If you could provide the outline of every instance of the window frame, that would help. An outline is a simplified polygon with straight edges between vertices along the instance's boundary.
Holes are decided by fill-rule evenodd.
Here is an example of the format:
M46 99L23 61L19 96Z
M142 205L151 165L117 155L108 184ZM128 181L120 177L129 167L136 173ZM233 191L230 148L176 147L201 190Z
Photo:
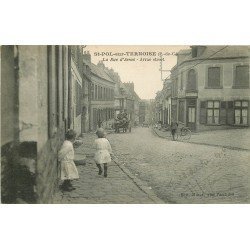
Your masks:
M234 125L239 126L248 126L249 124L248 119L249 121L249 101L247 100L235 100L234 103ZM237 124L236 121L235 112L236 110L240 110L240 124ZM247 111L247 123L245 124L242 123L243 120L242 111L245 110ZM243 106L243 102L247 102L248 105L245 107ZM236 106L236 102L240 102L241 103L240 106Z
M198 77L196 69L193 68L187 71L187 74L186 79L187 77L186 86L186 92L197 92L198 90L198 83L197 81ZM192 70L194 73L195 84L195 88L189 88L190 85L189 80L189 75Z
M182 70L180 77L180 90L183 90L184 88L184 73Z
M207 102L206 113L207 119L206 117L207 125L220 125L220 117L221 101L219 100L208 100ZM209 116L208 115L208 111L211 110L212 110L212 123L210 123L208 117L211 117ZM215 123L215 115L214 111L217 110L218 110L218 123ZM209 107L209 102L212 102L213 103L213 107ZM219 103L219 106L217 107L215 107L214 103L217 102Z
M222 89L223 87L223 65L219 64L210 64L212 65L208 65L206 68L206 74L205 89ZM209 78L209 73L208 73L210 68L219 68L220 70L220 82L219 86L210 86L208 85L209 81L208 76Z
M237 89L246 89L250 88L250 67L249 63L238 63L240 64L235 64L233 70L233 84L232 88ZM237 69L237 67L245 67L243 66L248 66L249 79L248 80L248 85L238 85L236 84L237 80L236 78L237 74L236 75Z

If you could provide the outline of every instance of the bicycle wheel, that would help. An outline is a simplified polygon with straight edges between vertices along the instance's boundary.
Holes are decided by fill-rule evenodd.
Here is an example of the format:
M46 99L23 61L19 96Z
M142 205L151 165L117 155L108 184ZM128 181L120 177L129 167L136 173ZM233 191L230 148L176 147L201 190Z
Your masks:
M186 128L185 128L183 129L182 130L182 134L183 140L189 140L191 137L191 133L190 129Z

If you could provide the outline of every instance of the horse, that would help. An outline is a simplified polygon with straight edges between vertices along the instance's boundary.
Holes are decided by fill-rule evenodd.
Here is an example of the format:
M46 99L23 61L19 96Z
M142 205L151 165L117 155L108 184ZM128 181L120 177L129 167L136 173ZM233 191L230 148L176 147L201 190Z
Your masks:
M127 132L128 128L130 133L131 131L130 121L128 120L122 120L120 121L116 121L114 125L115 129L116 134L117 133L120 133L120 128L124 129L123 130L123 132Z

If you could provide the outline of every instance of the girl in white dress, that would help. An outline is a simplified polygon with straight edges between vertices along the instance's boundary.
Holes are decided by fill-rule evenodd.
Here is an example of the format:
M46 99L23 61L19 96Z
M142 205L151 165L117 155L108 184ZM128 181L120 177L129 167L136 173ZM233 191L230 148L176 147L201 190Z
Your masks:
M102 163L104 166L104 177L107 177L107 173L108 163L111 162L112 151L111 146L108 140L105 138L106 134L104 130L105 129L99 128L96 133L97 137L98 135L98 139L96 139L94 143L94 147L96 151L95 154L94 159L99 170L99 173L97 174L101 175L103 171L101 165Z
M66 138L58 154L58 160L60 161L61 167L61 180L63 180L64 181L61 187L65 191L71 191L76 189L72 187L71 180L78 179L79 179L79 175L76 167L74 161L74 151L73 144L75 140L76 136L76 132L73 130L68 130L65 136Z

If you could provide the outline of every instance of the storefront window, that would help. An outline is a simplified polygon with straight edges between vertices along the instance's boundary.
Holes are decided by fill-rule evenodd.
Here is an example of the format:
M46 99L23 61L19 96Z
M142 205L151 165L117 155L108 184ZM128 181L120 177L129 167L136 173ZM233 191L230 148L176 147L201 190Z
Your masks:
M219 110L220 104L220 102L218 101L208 101L207 116L207 123L210 124L219 124L220 108Z
M247 125L248 123L248 102L246 101L235 101L235 113L234 111L235 119L235 124L238 125Z

